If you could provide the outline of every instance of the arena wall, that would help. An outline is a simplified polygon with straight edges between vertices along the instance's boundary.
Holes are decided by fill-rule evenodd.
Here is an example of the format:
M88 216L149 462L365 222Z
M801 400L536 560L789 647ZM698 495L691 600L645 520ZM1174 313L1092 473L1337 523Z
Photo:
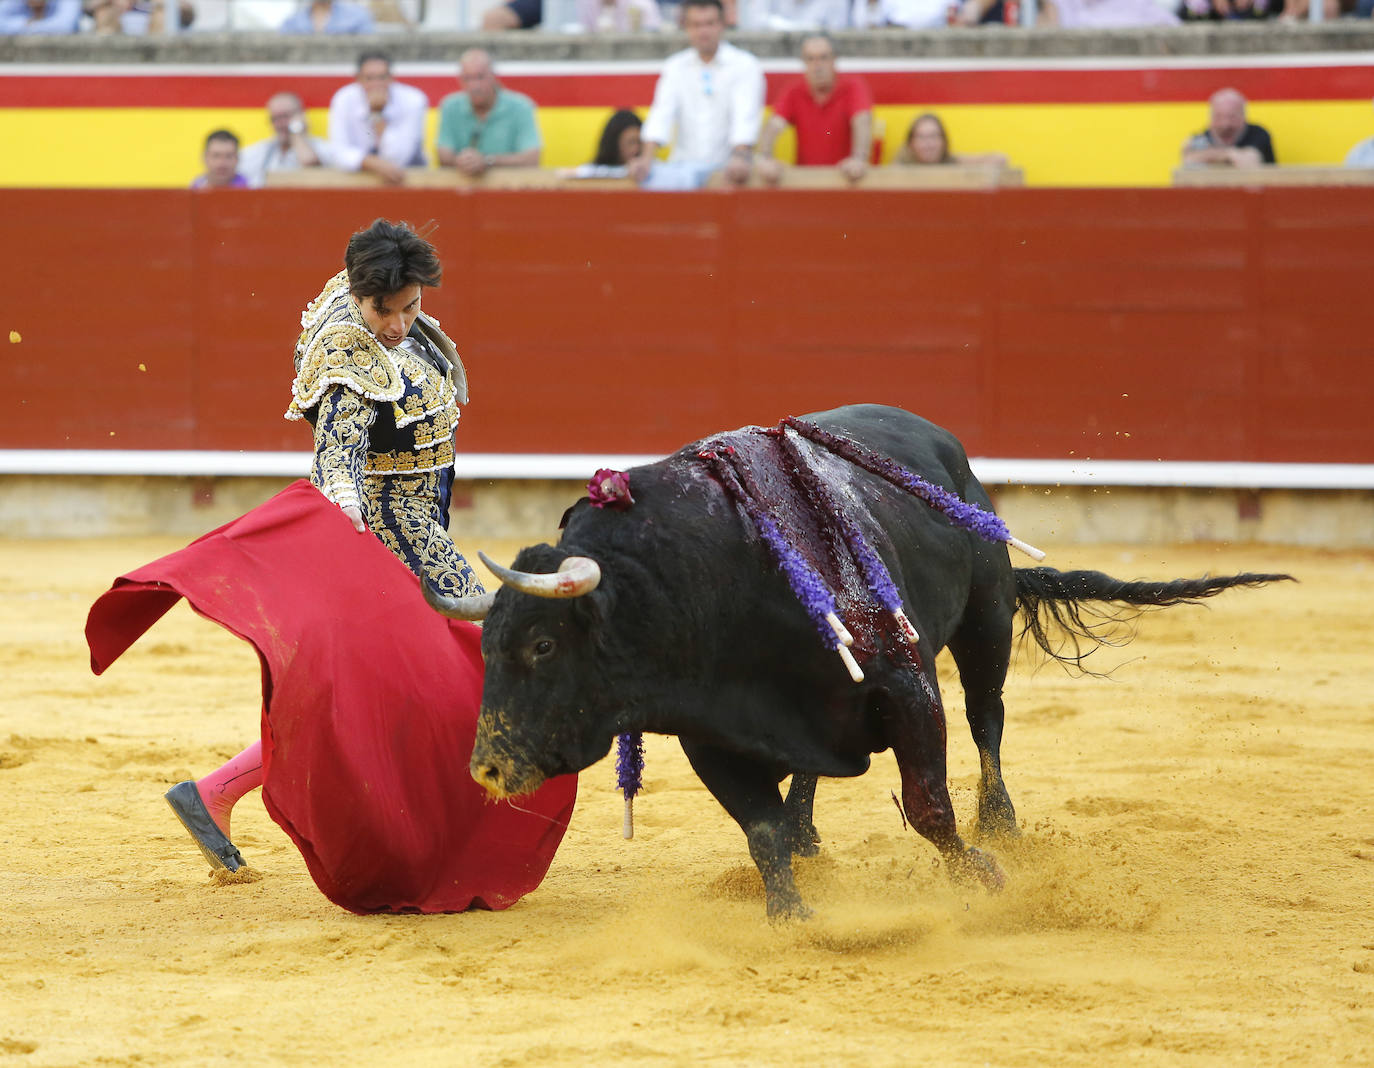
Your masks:
M310 442L306 427L281 420L290 376L289 349L302 304L340 264L342 237L379 214L433 224L447 277L425 304L457 336L472 379L472 401L459 432L467 507L554 523L579 484L564 464L534 464L509 500L495 495L504 480L484 458L574 459L584 479L600 458L656 456L713 431L866 399L904 405L956 431L1008 504L1075 537L1218 536L1373 543L1374 430L1364 292L1374 264L1374 202L1363 189L1000 190L972 193L754 192L652 197L630 193L267 190L253 196L162 191L9 191L0 224L0 285L7 380L0 431L7 534L132 532L129 517L203 530L213 500L238 502L223 478L254 458L295 457L270 475L305 473ZM1340 506L1329 521L1290 503L1307 493ZM1151 484L1194 494L1202 511L1180 512L1182 498L1140 489ZM82 511L105 493L115 494L96 518ZM124 478L91 488L97 470ZM59 497L45 504L35 478ZM224 470L196 459L229 457ZM1081 497L1073 517L1060 504Z

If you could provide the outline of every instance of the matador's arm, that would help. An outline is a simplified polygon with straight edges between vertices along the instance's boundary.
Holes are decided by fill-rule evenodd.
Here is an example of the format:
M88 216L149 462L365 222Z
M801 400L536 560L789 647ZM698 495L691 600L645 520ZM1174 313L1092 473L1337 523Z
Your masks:
M353 506L362 509L362 477L365 469L369 440L369 429L376 416L375 406L355 391L340 385L331 385L320 396L314 434L315 450L312 472L312 481L328 499L342 508Z

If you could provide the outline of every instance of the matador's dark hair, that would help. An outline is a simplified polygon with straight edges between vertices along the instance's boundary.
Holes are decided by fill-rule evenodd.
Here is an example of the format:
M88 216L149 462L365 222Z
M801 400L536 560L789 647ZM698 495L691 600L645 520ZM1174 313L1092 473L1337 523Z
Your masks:
M359 298L384 297L416 284L425 287L437 287L441 281L442 267L434 247L405 223L394 223L379 217L366 229L353 234L348 243L345 259L350 291Z

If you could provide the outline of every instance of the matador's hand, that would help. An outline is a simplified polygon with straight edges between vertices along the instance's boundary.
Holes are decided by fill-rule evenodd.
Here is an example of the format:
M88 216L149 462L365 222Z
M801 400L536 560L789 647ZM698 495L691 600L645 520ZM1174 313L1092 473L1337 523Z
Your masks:
M342 512L347 516L354 527L359 533L366 533L368 529L362 515L360 508L351 505L341 507Z

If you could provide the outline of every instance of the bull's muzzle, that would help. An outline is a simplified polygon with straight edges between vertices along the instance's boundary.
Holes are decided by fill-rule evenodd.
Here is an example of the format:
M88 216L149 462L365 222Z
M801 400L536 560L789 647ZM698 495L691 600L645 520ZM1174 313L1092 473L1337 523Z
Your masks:
M508 745L503 744L499 728L493 729L491 718L485 715L480 719L469 768L471 776L492 798L500 799L532 792L543 783L545 775L531 763L517 758Z

